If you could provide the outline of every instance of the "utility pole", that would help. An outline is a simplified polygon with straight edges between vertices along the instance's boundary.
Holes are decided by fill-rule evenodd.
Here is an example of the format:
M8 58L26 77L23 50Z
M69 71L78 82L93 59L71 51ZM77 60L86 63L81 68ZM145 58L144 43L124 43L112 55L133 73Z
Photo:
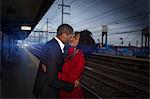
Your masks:
M64 5L64 0L62 0L62 4L57 5L60 6L61 6L62 10L61 23L62 25L63 23L64 16L63 15L65 14L70 15L70 13L68 13L64 12L64 7L69 7L70 9L70 6L68 5Z
M49 24L48 19L47 17L47 27L46 38L46 43L48 40L48 22Z
M62 25L63 23L63 16L64 8L63 10L64 0L62 0Z

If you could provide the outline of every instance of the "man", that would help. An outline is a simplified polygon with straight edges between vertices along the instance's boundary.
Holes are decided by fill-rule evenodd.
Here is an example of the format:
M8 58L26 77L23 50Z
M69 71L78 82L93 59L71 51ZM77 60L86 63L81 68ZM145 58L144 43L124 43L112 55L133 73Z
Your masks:
M59 26L57 30L57 36L55 37L50 41L44 45L42 52L42 56L40 60L40 64L37 75L35 83L33 92L36 97L41 98L58 98L59 96L59 91L62 90L66 91L70 91L79 86L79 82L77 79L74 84L68 83L58 79L58 72L61 71L64 62L63 58L63 54L61 54L65 51L63 51L64 45L65 44L70 40L73 33L73 29L70 25L66 24L63 24Z

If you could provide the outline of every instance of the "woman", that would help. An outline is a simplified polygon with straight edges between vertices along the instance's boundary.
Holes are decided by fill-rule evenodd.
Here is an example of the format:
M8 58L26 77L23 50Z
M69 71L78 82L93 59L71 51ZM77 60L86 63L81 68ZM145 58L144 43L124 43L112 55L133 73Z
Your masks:
M85 31L77 32L76 32L74 37L72 39L70 43L71 47L70 49L69 47L67 58L66 56L65 62L62 69L62 72L59 72L58 76L58 80L59 79L63 80L67 82L73 83L78 79L80 79L81 75L83 72L85 64L85 57L89 55L93 50L91 49L94 49L95 42L91 36L91 32L87 31L89 30L83 30ZM84 98L84 93L83 95L82 89L83 88L79 87L77 88L76 88L72 91L70 92L60 91L60 98Z

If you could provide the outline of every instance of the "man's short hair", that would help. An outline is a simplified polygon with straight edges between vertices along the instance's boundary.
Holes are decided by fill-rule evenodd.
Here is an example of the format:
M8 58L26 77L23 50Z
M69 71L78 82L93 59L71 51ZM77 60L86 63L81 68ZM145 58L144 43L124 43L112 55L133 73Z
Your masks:
M57 30L57 36L62 34L64 30L65 29L66 29L71 33L73 33L73 29L70 25L66 24L63 24L59 26Z

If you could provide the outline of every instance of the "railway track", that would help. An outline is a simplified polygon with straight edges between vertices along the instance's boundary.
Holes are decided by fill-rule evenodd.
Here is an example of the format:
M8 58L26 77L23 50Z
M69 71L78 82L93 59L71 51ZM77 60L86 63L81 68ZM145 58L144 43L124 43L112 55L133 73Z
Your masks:
M134 58L124 57L109 56L105 55L101 55L93 54L91 57L86 60L86 65L81 81L82 84L86 86L96 94L96 96L98 96L104 98L120 97L135 98L148 98L149 96L149 60L143 59Z

